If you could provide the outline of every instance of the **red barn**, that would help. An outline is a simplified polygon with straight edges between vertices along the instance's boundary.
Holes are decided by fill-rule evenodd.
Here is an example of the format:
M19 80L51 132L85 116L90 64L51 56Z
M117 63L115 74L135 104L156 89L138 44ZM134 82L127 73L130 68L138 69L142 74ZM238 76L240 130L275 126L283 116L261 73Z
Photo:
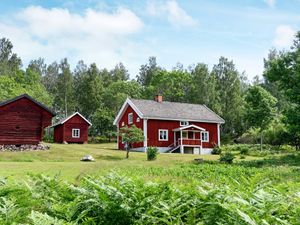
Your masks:
M148 146L155 146L159 148L160 152L175 152L197 154L209 154L215 145L220 145L220 125L224 123L224 120L205 105L183 103L163 101L163 97L158 95L154 100L145 100L127 99L120 110L114 122L118 130L118 132L121 127L134 125L143 130L144 136L144 142L132 144L133 149L137 151L145 151ZM118 149L124 149L124 144L120 136L118 139Z
M57 143L87 143L88 141L88 129L92 124L83 116L78 112L76 112L70 116L61 120L61 121L53 125L54 129L54 141Z
M13 145L34 144L38 144L42 140L45 128L51 125L52 118L55 114L51 110L28 95L24 94L4 102L0 102L0 145Z

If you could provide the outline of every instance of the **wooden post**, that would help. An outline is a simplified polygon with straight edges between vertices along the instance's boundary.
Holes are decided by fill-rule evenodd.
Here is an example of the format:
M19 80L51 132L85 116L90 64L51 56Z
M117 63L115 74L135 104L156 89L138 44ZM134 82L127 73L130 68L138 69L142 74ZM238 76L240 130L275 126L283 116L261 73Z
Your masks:
M180 153L183 154L184 153L184 149L182 143L183 145L182 140L182 130L180 130Z
M174 131L174 148L176 145L176 131Z

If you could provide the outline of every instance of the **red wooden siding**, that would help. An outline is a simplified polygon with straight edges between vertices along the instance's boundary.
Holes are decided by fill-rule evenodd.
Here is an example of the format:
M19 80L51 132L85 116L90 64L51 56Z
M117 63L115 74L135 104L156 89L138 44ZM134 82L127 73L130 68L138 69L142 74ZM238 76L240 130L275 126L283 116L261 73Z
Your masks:
M9 103L0 107L0 144L11 144L15 145L28 144L38 144L42 139L44 131L44 128L51 125L52 114L41 107L27 98L25 97Z
M78 115L74 115L74 116L65 122L64 124L58 125L54 128L54 138L55 142L60 143L64 142L73 143L87 143L88 141L88 131L89 125L82 117ZM78 138L73 138L72 135L72 129L79 129L80 131L80 137Z
M127 108L125 108L124 112L119 122L119 128L121 128L125 126L131 127L130 126L128 123L128 115L129 113L133 113L133 124L135 124L135 126L143 130L143 119L140 118L140 120L138 123L137 120L139 117L135 111L128 105ZM118 137L118 148L120 149L124 149L124 144L122 142L122 138L120 137ZM131 147L136 148L143 147L143 142L139 143L136 143ZM122 125L123 123L123 126Z
M148 120L148 146L167 147L173 144L174 142L174 138L173 129L179 128L180 126L180 121L176 121L154 120ZM218 142L218 137L217 124L215 123L189 122L191 123L188 124L192 125L193 124L200 127L204 128L205 130L209 132L209 142L202 142L202 147L205 148L213 148L214 143L217 144ZM159 141L158 135L159 129L165 129L169 130L168 135L168 141ZM200 139L200 134L196 132L195 137L196 139ZM178 131L177 138L178 139L179 138L178 134L180 133Z

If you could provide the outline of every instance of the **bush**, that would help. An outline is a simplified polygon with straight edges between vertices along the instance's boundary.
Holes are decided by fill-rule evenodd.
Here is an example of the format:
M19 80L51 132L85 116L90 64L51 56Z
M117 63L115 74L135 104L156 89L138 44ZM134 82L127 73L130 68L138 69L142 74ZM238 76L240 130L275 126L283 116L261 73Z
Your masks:
M247 155L249 152L249 148L246 146L244 146L240 148L240 154L245 155Z
M148 147L147 150L147 160L150 161L151 161L156 159L159 152L158 153L158 148L156 147Z
M214 155L220 155L222 153L222 149L217 145L215 145L211 153Z
M219 162L223 162L228 164L232 164L235 157L231 152L227 152L223 154L222 153L219 160L221 161Z

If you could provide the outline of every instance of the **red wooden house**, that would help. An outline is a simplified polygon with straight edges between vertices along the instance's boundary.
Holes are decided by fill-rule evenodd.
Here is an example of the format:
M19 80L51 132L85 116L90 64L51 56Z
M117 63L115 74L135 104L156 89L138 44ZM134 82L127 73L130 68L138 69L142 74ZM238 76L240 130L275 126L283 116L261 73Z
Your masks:
M0 102L0 145L13 145L34 144L38 144L42 140L45 128L51 125L52 118L55 114L51 110L28 95L24 94L4 102Z
M209 154L215 145L220 145L220 125L225 122L221 117L204 105L183 103L163 101L162 96L156 96L155 100L145 100L127 99L120 110L114 122L118 130L123 127L134 125L143 130L144 136L144 142L132 144L133 150L140 151L145 151L148 146L155 146L159 148L160 152L175 152L197 154ZM118 149L124 149L124 144L120 136L118 139Z
M78 112L75 113L68 117L63 119L57 123L52 126L50 126L54 128L54 141L57 143L87 143L88 141L88 130L89 128L92 124L83 116Z

